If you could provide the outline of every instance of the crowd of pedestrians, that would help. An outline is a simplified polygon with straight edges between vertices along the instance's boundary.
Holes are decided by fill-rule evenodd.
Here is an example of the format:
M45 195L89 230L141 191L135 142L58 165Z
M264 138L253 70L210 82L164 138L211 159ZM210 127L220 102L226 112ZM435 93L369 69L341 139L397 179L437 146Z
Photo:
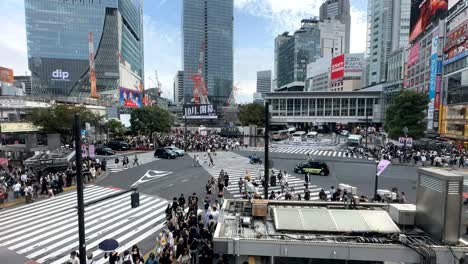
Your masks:
M202 135L198 133L187 133L187 136L181 133L173 134L158 134L156 138L157 145L161 147L168 146L174 146L181 149L187 149L188 152L226 151L238 149L242 146L242 141L235 139L231 139L219 136L220 135L214 134Z
M41 198L46 197L53 198L57 194L63 192L65 187L70 187L76 184L76 165L73 163L64 169L44 170L40 167L36 168L20 166L14 166L10 165L0 168L0 206L9 201L23 197L27 203L32 202ZM83 174L85 182L93 182L106 170L107 162L105 159L100 160L96 159L84 158L83 163Z

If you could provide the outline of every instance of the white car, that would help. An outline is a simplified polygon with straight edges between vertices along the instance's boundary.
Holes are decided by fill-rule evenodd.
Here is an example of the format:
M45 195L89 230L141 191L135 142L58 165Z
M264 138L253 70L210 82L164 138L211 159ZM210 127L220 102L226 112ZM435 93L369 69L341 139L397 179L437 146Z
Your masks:
M185 154L184 150L178 148L173 146L169 146L171 147L165 147L165 149L168 149L174 152L179 156L183 156Z

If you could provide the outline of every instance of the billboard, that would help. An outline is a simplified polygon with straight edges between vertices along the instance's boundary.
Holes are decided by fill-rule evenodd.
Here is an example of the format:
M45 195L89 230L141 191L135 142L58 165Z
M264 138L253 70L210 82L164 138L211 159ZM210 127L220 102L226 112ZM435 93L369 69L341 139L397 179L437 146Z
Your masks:
M434 127L434 119L433 121L434 115L435 102L436 88L437 75L438 61L438 56L437 51L438 53L439 38L438 34L435 34L432 39L432 40L430 63L429 89L428 93L429 101L428 112L427 121L428 119L427 125L427 129L432 130Z
M13 83L14 81L14 77L13 70L8 68L0 67L0 82Z
M138 108L142 106L142 101L141 94L139 90L128 89L120 87L119 91L120 105L125 107L134 108Z
M446 42L444 49L444 60L443 64L446 65L456 61L468 55L468 42L466 41L468 36L468 21L465 22L447 33Z
M184 104L183 106L183 110L184 118L191 119L214 119L218 118L217 114L217 110L215 106L212 104Z
M361 77L363 72L363 68L364 54L347 54L345 55L344 64L344 76L347 77Z
M448 9L450 9L459 2L461 1L459 0L449 0L448 3Z
M331 63L331 80L333 80L344 77L344 61L345 55L343 54L332 58Z
M409 42L412 43L420 34L424 32L431 22L439 18L441 18L448 9L448 0L412 0L411 5L410 25L410 29Z
M418 42L414 44L413 44L410 49L408 56L408 60L407 65L410 66L411 66L417 62L419 58L420 43Z

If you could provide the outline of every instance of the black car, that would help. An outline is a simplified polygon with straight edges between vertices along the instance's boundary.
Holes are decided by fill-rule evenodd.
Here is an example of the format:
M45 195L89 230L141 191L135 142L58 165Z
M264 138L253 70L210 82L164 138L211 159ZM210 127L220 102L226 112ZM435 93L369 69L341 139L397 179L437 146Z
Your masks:
M158 158L175 159L178 155L178 154L168 149L162 148L160 148L156 150L154 154L154 157Z
M104 148L96 148L95 153L97 155L106 155L104 156L111 155L115 155L116 153L115 151L110 148L106 147L102 147Z
M107 144L107 147L112 149L113 150L123 151L124 150L129 150L130 148L129 144L123 141L112 141Z
M303 163L299 164L294 168L294 172L297 173L303 174L304 173L318 174L322 176L328 176L330 172L328 167L326 163L325 162L317 161L308 161Z

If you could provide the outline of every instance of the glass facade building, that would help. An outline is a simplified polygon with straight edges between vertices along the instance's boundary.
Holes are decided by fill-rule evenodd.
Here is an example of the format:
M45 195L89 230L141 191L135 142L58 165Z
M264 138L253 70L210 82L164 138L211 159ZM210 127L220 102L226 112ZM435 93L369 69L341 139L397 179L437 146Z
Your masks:
M31 94L38 96L66 96L87 97L90 93L89 70L89 46L88 35L92 32L93 40L97 90L101 94L117 94L120 82L121 74L120 65L126 65L137 76L141 79L143 74L143 53L142 0L25 0L25 9L28 55L29 68L32 75L32 83Z
M183 35L182 45L183 49L182 63L184 68L184 103L190 103L193 97L193 85L192 76L197 73L199 62L200 54L202 50L204 55L203 60L202 71L207 87L209 100L219 105L225 105L227 102L232 90L233 80L233 0L184 0L182 9L183 17L182 21Z
M321 50L319 22L317 19L303 19L301 28L295 32L292 36L287 32L280 35L275 39L275 89L279 89L283 86L293 82L304 82L306 79L306 69L308 64L320 58Z

